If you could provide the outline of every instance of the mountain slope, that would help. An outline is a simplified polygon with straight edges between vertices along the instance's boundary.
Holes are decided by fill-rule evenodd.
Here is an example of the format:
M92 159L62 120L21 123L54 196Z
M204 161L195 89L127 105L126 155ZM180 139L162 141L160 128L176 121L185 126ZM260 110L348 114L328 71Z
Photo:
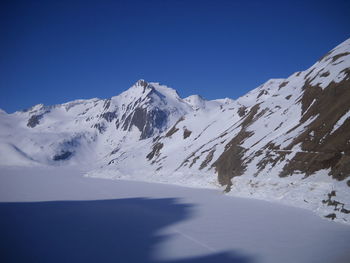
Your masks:
M277 201L314 210L321 215L346 223L350 221L350 38L327 54L307 70L296 73L285 79L272 79L237 100L228 99L208 101L197 95L181 99L174 89L140 80L128 90L119 95L106 100L96 99L75 101L53 106L37 105L28 110L12 114L0 113L1 134L0 138L2 161L3 165L29 165L33 164L66 165L81 164L90 166L89 176L168 182L191 186L222 187L230 194Z

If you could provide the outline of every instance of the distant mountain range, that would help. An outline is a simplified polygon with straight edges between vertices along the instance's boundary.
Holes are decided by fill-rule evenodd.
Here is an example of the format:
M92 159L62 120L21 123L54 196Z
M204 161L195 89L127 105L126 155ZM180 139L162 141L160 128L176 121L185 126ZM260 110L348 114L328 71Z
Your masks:
M87 176L151 181L199 187L221 188L229 194L281 202L315 211L322 216L350 224L350 38L333 49L307 70L298 72L285 79L272 79L236 100L229 99L207 100L198 95L181 98L174 89L156 83L139 80L129 89L117 96L107 99L78 100L54 106L37 105L29 109L10 114L0 111L0 164L17 166L50 165L79 165L88 170Z

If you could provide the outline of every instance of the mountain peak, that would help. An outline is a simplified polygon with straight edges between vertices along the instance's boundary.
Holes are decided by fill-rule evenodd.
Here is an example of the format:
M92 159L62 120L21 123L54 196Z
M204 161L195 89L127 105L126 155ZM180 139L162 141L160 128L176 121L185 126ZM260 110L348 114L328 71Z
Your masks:
M143 98L155 89L148 83L148 82L142 79L140 79L133 85L131 87L115 97L119 97L120 96L124 98L128 98L131 100L136 100L140 98Z
M149 83L143 79L139 79L134 85L135 86L139 86L145 88L149 85Z

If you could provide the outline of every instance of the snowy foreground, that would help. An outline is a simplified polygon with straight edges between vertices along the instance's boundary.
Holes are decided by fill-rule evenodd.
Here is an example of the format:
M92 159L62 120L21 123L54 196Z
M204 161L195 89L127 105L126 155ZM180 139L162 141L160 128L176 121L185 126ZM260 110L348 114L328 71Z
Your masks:
M1 245L0 262L135 262L139 263L174 262L180 263L191 262L233 262L238 263L309 262L350 262L350 226L325 220L310 211L257 200L226 196L216 190L186 188L172 185L118 180L109 180L83 177L84 172L71 168L26 168L0 167L0 241Z

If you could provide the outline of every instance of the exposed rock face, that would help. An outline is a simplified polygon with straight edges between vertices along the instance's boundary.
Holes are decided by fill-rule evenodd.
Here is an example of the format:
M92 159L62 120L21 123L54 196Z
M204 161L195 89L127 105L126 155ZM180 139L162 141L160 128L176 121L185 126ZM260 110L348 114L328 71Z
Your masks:
M287 148L291 148L300 143L303 151L297 154L284 169L282 175L292 174L296 170L304 172L306 176L310 175L321 169L330 169L329 175L338 180L343 180L350 176L350 119L345 119L341 126L333 132L332 131L337 122L350 110L350 83L349 76L342 81L338 83L331 82L327 88L323 89L317 86L311 86L307 83L304 87L304 93L301 100L304 113L299 123L304 123L312 117L317 116L307 127ZM311 106L310 100L313 102Z
M42 117L42 115L32 115L29 119L27 125L28 127L33 128L38 125L40 120Z
M111 122L115 119L118 117L116 116L118 116L116 111L112 112L103 112L105 113L101 114L101 117L107 121L107 122Z
M284 165L282 170L279 172L279 176L283 177L291 175L297 172L309 176L320 170L326 169L330 169L329 175L338 180L343 180L350 176L350 118L345 119L341 126L332 132L336 124L346 113L350 112L350 74L339 83L331 82L324 90L318 86L311 86L307 78L305 84L302 88L303 93L299 101L301 105L302 113L300 120L296 125L287 131L286 135L296 129L305 125L302 131L283 147L275 143L274 140L269 141L260 148L266 154L259 162L257 166L258 170L256 174L262 171L268 164L274 167L278 162L282 162L285 158L287 153L292 153L292 149L298 145L300 146L300 150ZM252 108L253 112L245 118L243 123L241 124L242 130L227 144L223 153L213 165L217 169L220 183L224 185L230 186L231 180L234 176L239 176L244 174L245 168L243 164L251 162L258 155L260 156L264 154L257 151L255 156L244 156L245 148L241 146L245 139L249 138L253 134L245 132L245 127L252 125L254 122L252 115L257 113L255 104ZM270 153L272 150L274 153L272 158ZM264 116L261 110L259 115Z
M66 160L70 158L72 154L73 153L69 151L65 151L59 154L56 154L53 158L54 161Z
M133 126L137 127L141 133L140 139L145 139L151 137L155 132L155 130L162 130L166 125L168 121L168 113L159 109L160 108L155 108L149 111L144 108L137 108L127 117L123 126L124 130L128 130L130 131Z
M186 128L185 128L183 132L183 138L185 139L189 137L191 135L192 131L191 131Z
M225 150L217 160L213 163L213 167L215 167L218 173L218 179L220 184L228 186L224 191L229 191L232 184L231 180L234 176L238 176L242 175L246 167L243 161L245 151L247 150L241 146L245 139L250 137L254 132L250 131L246 129L253 121L253 120L260 116L256 116L258 112L259 108L259 104L254 105L246 116L242 115L243 119L241 125L240 124L241 129L237 135L225 146ZM261 92L258 96L260 97Z

